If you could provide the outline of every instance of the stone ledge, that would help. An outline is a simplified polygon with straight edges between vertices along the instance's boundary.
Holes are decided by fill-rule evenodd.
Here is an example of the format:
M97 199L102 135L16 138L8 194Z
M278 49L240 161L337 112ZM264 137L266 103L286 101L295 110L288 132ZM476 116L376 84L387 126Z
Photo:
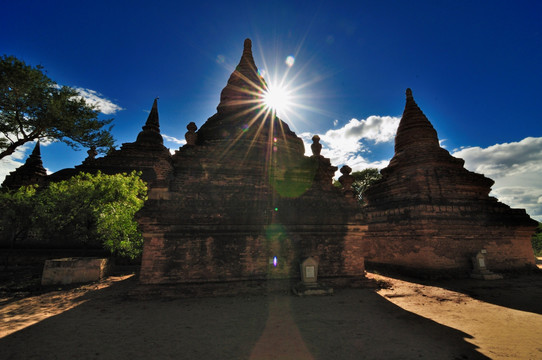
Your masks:
M60 259L45 260L41 284L45 286L62 284L63 285L88 282L99 281L109 273L110 267L109 259L103 258L64 258Z

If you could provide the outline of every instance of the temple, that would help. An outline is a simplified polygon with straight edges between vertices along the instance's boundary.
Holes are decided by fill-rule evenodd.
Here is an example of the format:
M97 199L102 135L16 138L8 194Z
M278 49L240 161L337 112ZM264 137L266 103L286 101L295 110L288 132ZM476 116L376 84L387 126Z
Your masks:
M489 196L493 180L465 169L463 160L452 156L440 146L436 131L415 102L411 90L407 88L405 108L395 138L395 153L388 166L381 170L382 179L368 188L364 195L368 205L363 209L368 227L363 237L367 246L366 261L419 273L430 273L454 275L467 275L471 268L471 257L482 249L487 250L488 260L494 270L519 269L536 265L530 239L537 222L533 220L521 209L513 209Z
M349 227L356 222L357 204L332 185L332 177L336 169L329 160L318 154L306 158L302 140L282 121L266 109L261 99L266 86L264 81L258 74L251 52L251 42L247 38L239 64L222 91L217 113L209 118L196 133L195 124L188 124L187 143L171 157L174 172L167 189L151 190L148 200L138 217L145 240L140 276L141 283L162 283L267 279L299 277L299 263L309 256L318 259L321 272L329 277L352 278L364 276L363 255L355 231Z
M186 144L172 154L164 147L159 125L157 100L135 142L126 144L99 159L91 148L88 159L74 168L62 170L47 177L48 181L58 181L81 171L115 173L139 170L149 187L149 198L137 216L144 239L140 278L142 284L161 284L247 280L300 279L300 263L309 257L318 263L319 278L332 283L348 284L364 276L366 265L391 267L420 275L468 276L472 269L471 258L483 249L487 253L488 269L500 271L511 271L535 268L530 238L537 224L523 210L513 209L489 196L493 180L465 169L463 160L455 158L440 146L436 131L415 102L411 90L407 89L405 109L395 138L395 153L388 166L381 171L383 177L363 194L368 203L363 207L353 197L351 169L347 166L341 167L340 188L331 185L337 168L320 154L322 146L317 135L313 137L312 156L305 156L303 141L266 107L262 99L267 85L258 72L252 55L251 41L247 39L238 65L222 91L216 113L198 129L194 122L187 125ZM42 181L46 176L37 165L30 168L37 177L28 176L26 164L8 177L2 186Z

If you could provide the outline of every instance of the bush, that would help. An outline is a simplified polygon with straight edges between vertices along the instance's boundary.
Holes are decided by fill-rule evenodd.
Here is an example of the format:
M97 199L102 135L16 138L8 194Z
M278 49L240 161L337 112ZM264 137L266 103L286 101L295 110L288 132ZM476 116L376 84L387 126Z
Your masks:
M6 208L0 223L2 234L11 238L12 244L23 235L29 235L48 242L49 246L103 247L116 256L135 258L141 254L143 241L134 218L135 213L142 207L146 198L147 189L145 184L140 178L140 173L106 175L99 172L95 175L84 173L79 174L67 180L51 184L41 191L35 191L36 187L24 187L16 191L3 193L2 208ZM26 233L20 230L26 228Z

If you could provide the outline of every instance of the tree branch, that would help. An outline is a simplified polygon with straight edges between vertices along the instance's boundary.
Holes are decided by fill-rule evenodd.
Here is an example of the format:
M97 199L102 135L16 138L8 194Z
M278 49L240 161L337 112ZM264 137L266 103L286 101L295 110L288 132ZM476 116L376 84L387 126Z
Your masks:
M22 145L30 141L34 140L35 139L31 139L25 138L27 139L20 139L14 142L5 149L4 151L0 152L0 160L7 156L8 156L14 153L17 147Z
M16 114L15 115L16 121L19 127L19 131L23 134L23 138L26 138L27 136L27 134L25 133L23 125L20 119L20 115L19 110L16 110Z

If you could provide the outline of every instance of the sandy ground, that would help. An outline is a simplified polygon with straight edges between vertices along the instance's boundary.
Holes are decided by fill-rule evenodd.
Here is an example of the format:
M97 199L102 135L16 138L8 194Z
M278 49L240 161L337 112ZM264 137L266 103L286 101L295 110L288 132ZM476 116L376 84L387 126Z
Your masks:
M68 288L37 289L26 291L4 285L0 294L0 359L407 359L542 359L542 273L494 281L464 280L428 282L404 278L400 279L369 273L371 287L358 289L336 289L334 296L296 297L283 292L274 292L263 295L252 295L165 299L157 297L142 299L131 295L137 287L136 275L112 276L98 283Z

